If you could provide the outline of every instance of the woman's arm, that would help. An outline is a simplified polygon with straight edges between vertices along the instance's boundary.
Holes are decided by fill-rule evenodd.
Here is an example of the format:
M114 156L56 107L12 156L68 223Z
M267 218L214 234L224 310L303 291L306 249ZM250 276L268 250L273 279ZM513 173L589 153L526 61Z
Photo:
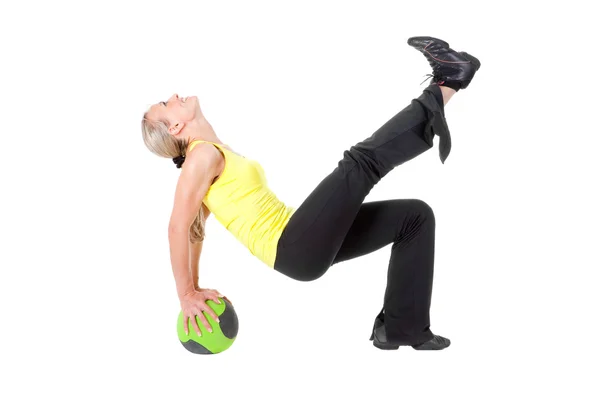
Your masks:
M199 291L199 261L203 246L204 241L200 241L202 242L190 243L190 267L192 271L192 277L195 289ZM207 219L210 214L210 211L203 202L202 206L203 212L204 222L205 224Z
M194 278L190 264L190 248L189 233L190 227L199 212L204 198L216 173L218 162L218 151L212 146L198 145L191 154L186 155L186 167L182 171L176 189L174 204L169 224L168 233L172 268L176 284L177 293L180 299L185 295L196 290Z

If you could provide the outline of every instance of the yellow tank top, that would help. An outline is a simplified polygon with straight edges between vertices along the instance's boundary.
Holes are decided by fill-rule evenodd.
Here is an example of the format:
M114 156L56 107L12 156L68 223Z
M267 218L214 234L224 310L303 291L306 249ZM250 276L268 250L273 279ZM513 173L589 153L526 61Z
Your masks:
M196 144L203 142L212 144L221 151L225 159L225 165L222 173L210 187L203 201L206 206L220 223L242 243L247 247L250 252L270 267L274 268L278 240L292 215L295 209L286 205L269 189L263 168L257 161L248 159L217 143L199 140L190 143L188 151L191 151Z

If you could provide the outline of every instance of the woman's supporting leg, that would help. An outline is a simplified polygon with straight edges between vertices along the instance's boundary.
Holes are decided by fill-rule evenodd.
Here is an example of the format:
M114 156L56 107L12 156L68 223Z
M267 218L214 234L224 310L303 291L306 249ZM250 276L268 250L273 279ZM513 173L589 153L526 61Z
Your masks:
M429 85L422 94L386 123L371 136L347 150L335 169L319 184L294 213L283 232L278 244L275 266L276 270L295 279L307 281L321 277L333 263L366 197L373 187L377 183L394 168L412 159L433 147L433 135L440 136L440 156L443 163L450 152L450 134L445 120L443 99L440 87L436 85Z
M384 322L387 339L397 344L412 345L423 343L433 338L430 328L429 312L431 300L434 265L435 233L435 218L431 207L421 200L413 199L365 202L361 207L346 236L339 251L334 260L334 264L370 253L392 243L387 275L387 283L382 312L378 317Z

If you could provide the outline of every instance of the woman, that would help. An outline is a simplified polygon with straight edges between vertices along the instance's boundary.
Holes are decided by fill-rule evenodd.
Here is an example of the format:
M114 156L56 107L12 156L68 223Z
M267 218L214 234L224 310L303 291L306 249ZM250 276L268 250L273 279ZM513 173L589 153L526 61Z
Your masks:
M393 243L383 307L375 321L371 337L375 346L381 349L397 349L401 346L410 346L419 350L438 350L450 346L450 340L431 333L429 315L433 276L435 228L434 213L425 202L413 199L363 202L376 183L394 168L433 147L433 135L439 135L441 162L445 161L450 151L450 136L445 119L444 106L456 92L467 87L481 63L468 53L454 51L442 40L430 37L411 37L407 43L423 53L433 69L431 82L422 94L368 138L345 151L336 168L323 180L297 209L287 206L268 188L261 165L256 161L247 159L220 141L202 113L196 97L181 98L174 94L168 101L153 105L145 114L142 122L143 138L147 147L158 156L172 158L180 172L168 233L172 266L187 332L190 317L194 329L201 334L196 317L211 331L203 311L218 319L206 302L209 298L219 303L220 292L198 286L198 262L203 243L205 221L211 213L258 258L275 270L297 280L307 281L319 278L334 264L366 254Z

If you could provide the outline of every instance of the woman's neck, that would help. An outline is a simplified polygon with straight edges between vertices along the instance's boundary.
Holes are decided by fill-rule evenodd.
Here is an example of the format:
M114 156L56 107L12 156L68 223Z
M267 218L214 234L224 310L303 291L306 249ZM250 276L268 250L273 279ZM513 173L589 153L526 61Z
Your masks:
M188 136L190 141L197 140L201 140L219 143L221 143L210 123L204 118L196 119L187 124L186 128L188 128Z

